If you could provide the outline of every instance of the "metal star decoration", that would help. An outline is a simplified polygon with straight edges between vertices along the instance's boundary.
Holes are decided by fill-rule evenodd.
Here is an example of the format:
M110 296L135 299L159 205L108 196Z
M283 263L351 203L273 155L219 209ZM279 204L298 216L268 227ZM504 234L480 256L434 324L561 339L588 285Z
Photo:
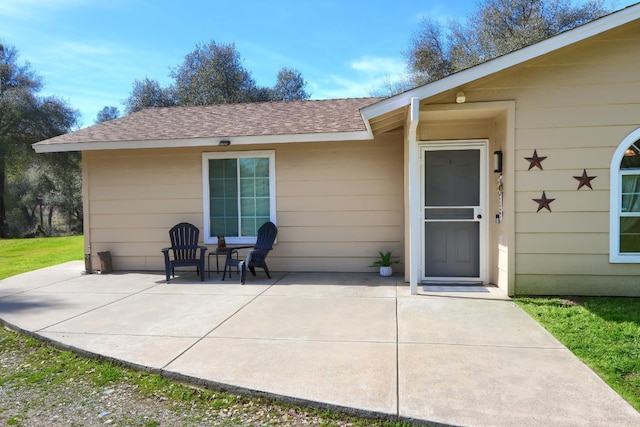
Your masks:
M575 179L579 181L579 183L578 190L584 186L586 186L589 188L593 190L592 186L591 185L591 180L595 179L598 176L588 176L586 169L583 169L583 174L580 176L574 176Z
M546 156L540 157L542 156L538 156L537 151L535 149L532 157L525 157L526 160L530 162L530 166L529 166L528 170L530 170L534 167L538 167L541 170L543 170L541 163L541 162L547 158Z
M539 199L531 199L534 201L538 204L538 208L536 212L538 212L544 208L551 212L550 203L554 201L556 199L548 199L544 191L543 192L542 197Z

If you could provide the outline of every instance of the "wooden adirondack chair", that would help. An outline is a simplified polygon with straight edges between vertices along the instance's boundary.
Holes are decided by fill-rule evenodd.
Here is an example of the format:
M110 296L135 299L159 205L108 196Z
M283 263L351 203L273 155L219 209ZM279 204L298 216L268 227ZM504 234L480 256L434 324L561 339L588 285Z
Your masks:
M198 245L199 233L199 229L194 225L187 223L180 223L169 229L171 247L161 249L164 254L165 262L166 281L169 283L171 277L175 277L175 267L196 266L197 272L200 276L201 281L204 281L205 264L204 260L207 247Z

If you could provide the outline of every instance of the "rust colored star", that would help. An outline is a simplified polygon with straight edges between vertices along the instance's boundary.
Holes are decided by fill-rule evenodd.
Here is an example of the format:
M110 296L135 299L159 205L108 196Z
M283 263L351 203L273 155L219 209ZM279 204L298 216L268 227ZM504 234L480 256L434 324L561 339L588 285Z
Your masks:
M542 197L539 199L531 199L534 201L538 204L538 208L536 212L538 212L543 209L547 209L550 213L551 212L550 203L554 201L556 199L548 199L544 191L543 192Z
M529 166L528 170L530 170L534 167L538 167L541 170L543 170L543 166L542 168L541 162L547 158L546 156L540 157L537 153L537 149L536 151L535 149L532 157L525 157L526 160L530 162L530 166Z
M588 176L586 169L583 169L583 174L580 176L574 176L575 179L579 181L579 183L578 190L584 186L586 186L591 189L593 189L591 185L591 180L595 179L598 176Z

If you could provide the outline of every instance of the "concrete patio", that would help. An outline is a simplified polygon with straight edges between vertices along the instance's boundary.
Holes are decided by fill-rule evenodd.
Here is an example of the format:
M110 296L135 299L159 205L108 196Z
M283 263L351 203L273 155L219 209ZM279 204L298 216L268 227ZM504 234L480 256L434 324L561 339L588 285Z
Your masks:
M73 262L0 280L0 319L10 326L37 334L63 347L102 356L171 376L231 391L267 395L295 402L346 409L356 412L451 425L498 426L640 425L640 414L615 393L603 381L496 288L436 289L410 297L408 286L399 277L383 278L375 274L275 273L270 281L261 271L240 287L237 275L222 283L215 273L203 283L188 272L165 284L164 273L119 273L108 275L84 275L82 262Z

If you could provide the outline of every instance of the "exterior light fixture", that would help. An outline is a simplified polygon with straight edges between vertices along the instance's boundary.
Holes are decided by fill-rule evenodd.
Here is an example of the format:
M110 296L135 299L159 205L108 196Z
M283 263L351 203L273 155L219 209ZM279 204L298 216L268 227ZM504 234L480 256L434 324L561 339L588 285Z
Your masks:
M220 141L219 142L219 146L228 146L232 143L231 142L230 140L222 140Z
M502 173L503 167L503 152L501 151L494 151L493 156L494 173Z
M456 102L460 104L463 103L465 103L466 99L465 93L461 91L457 93L456 98Z

